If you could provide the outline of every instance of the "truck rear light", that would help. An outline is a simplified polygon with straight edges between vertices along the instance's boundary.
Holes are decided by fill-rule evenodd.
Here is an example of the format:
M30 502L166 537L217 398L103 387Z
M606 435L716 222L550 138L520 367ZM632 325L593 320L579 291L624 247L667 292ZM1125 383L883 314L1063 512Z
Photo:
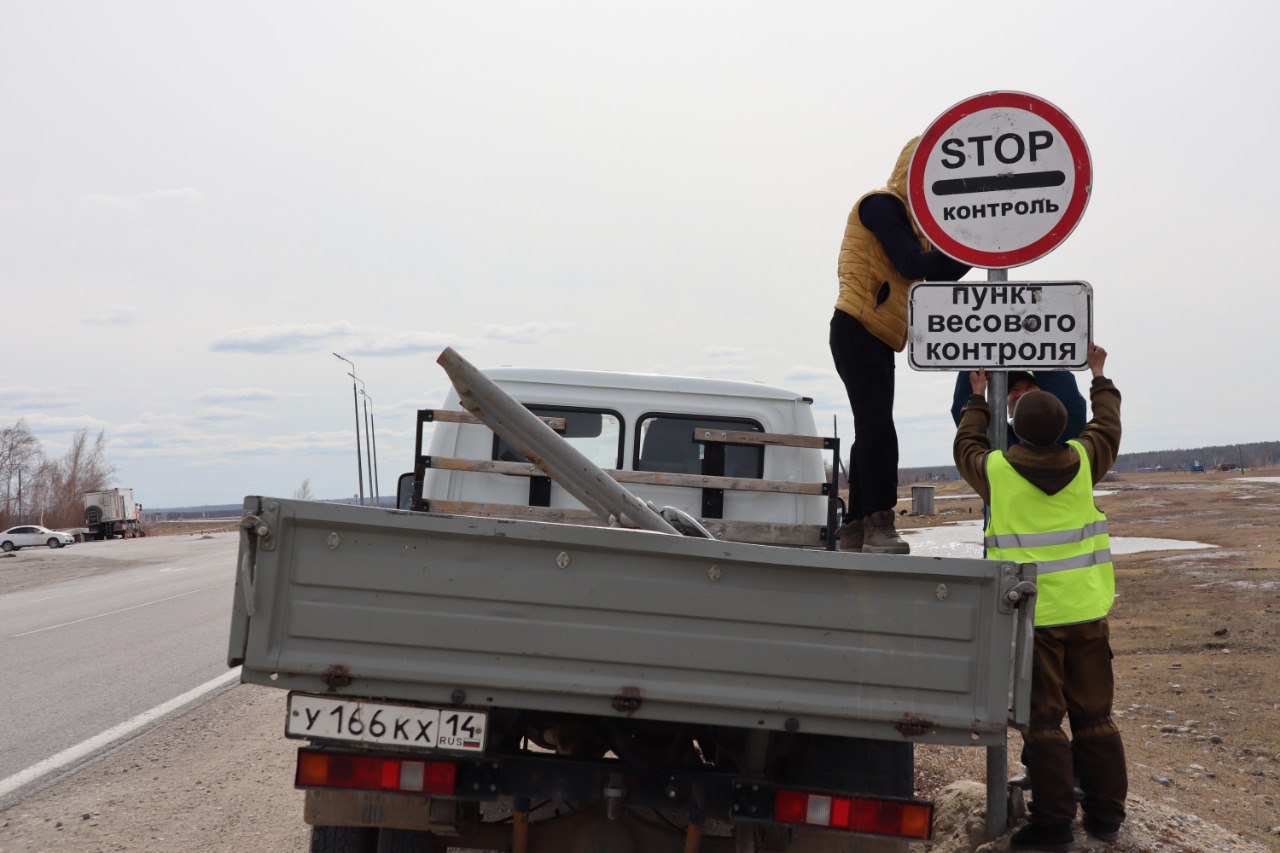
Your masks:
M452 762L415 760L327 752L305 749L299 749L295 781L297 787L343 788L378 791L397 791L430 794L440 796L452 796L456 789L456 764Z
M927 840L931 834L933 806L926 803L839 796L782 789L775 794L774 821L782 823L842 829L863 833Z

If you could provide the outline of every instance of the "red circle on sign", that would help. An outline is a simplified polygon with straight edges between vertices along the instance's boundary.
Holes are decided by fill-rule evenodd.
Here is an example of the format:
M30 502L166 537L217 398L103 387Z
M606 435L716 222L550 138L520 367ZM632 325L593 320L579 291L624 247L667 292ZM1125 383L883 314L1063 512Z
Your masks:
M1047 101L1026 93L1011 91L996 91L975 96L956 104L932 122L922 136L910 163L908 177L908 193L911 210L921 230L934 246L956 260L976 267L1000 269L1023 265L1046 255L1063 242L1078 224L1089 199L1092 175L1091 160L1087 146L1077 127L1062 111ZM1013 108L1040 116L1052 125L1067 144L1074 165L1075 181L1072 194L1059 220L1044 236L1025 246L998 252L990 252L964 245L947 234L930 211L924 192L925 162L944 133L961 120L978 111L993 108Z

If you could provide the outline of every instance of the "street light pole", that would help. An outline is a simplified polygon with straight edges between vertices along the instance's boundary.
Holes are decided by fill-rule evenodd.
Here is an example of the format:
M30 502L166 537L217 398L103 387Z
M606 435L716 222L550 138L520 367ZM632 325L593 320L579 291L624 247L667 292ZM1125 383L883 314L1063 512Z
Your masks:
M377 490L374 483L374 472L373 457L371 449L370 434L369 398L364 380L360 380L360 393L364 398L365 442L366 460L368 460L367 471L370 487L369 492L372 504L378 505Z
M378 458L376 442L376 422L374 416L373 409L369 407L368 412L369 420L368 433L372 438L372 451L371 464L373 472L373 479L375 499L376 503L380 506L380 481L378 473ZM368 404L374 404L372 398L366 393L364 395Z
M360 413L356 383L358 380L356 376L354 363L335 352L334 356L350 365L352 369L348 375L353 378L353 404L355 415L356 445L357 453L359 496L359 503L364 506L364 480L360 434Z

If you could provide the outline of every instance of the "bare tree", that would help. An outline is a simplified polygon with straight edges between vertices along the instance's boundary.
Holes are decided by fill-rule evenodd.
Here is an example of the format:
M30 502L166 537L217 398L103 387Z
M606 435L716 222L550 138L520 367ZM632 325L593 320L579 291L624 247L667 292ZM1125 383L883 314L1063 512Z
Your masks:
M35 519L52 526L73 526L83 523L82 492L105 489L115 475L115 468L106 458L105 432L99 432L91 441L88 429L83 428L75 433L65 454L59 459L49 459L44 455L40 442L20 419L13 427L0 428L0 529Z
M303 480L298 488L293 491L292 498L300 500L314 500L314 496L311 487L309 477Z
M105 459L106 441L104 432L99 432L91 444L87 427L75 432L65 455L50 466L49 496L44 510L49 523L56 526L81 524L83 520L83 492L105 489L115 475L115 467Z
M32 507L32 495L38 488L35 475L43 458L40 442L31 432L24 421L19 419L14 426L0 429L0 485L3 489L3 502L0 506L0 530L21 522Z

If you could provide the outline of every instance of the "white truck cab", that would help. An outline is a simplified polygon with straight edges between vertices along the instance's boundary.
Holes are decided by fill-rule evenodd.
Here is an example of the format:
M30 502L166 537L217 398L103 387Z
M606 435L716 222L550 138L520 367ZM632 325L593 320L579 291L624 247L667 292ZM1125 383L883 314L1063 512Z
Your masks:
M611 472L643 472L674 477L618 477L634 494L658 507L673 506L701 519L807 526L815 529L807 544L821 547L828 518L828 488L817 491L829 478L820 447L725 444L695 440L695 429L817 437L810 399L790 390L755 383L704 378L578 370L503 368L484 371L497 385L540 417L564 419L561 436L601 468ZM455 512L458 504L542 507L585 511L580 502L549 478L486 473L481 469L458 470L458 461L524 463L526 459L484 425L435 421L423 474L423 498L427 503L444 502ZM705 476L759 481L721 489L696 488L689 478ZM450 390L442 409L462 411L457 392ZM787 486L767 484L809 484L809 494L787 493Z

